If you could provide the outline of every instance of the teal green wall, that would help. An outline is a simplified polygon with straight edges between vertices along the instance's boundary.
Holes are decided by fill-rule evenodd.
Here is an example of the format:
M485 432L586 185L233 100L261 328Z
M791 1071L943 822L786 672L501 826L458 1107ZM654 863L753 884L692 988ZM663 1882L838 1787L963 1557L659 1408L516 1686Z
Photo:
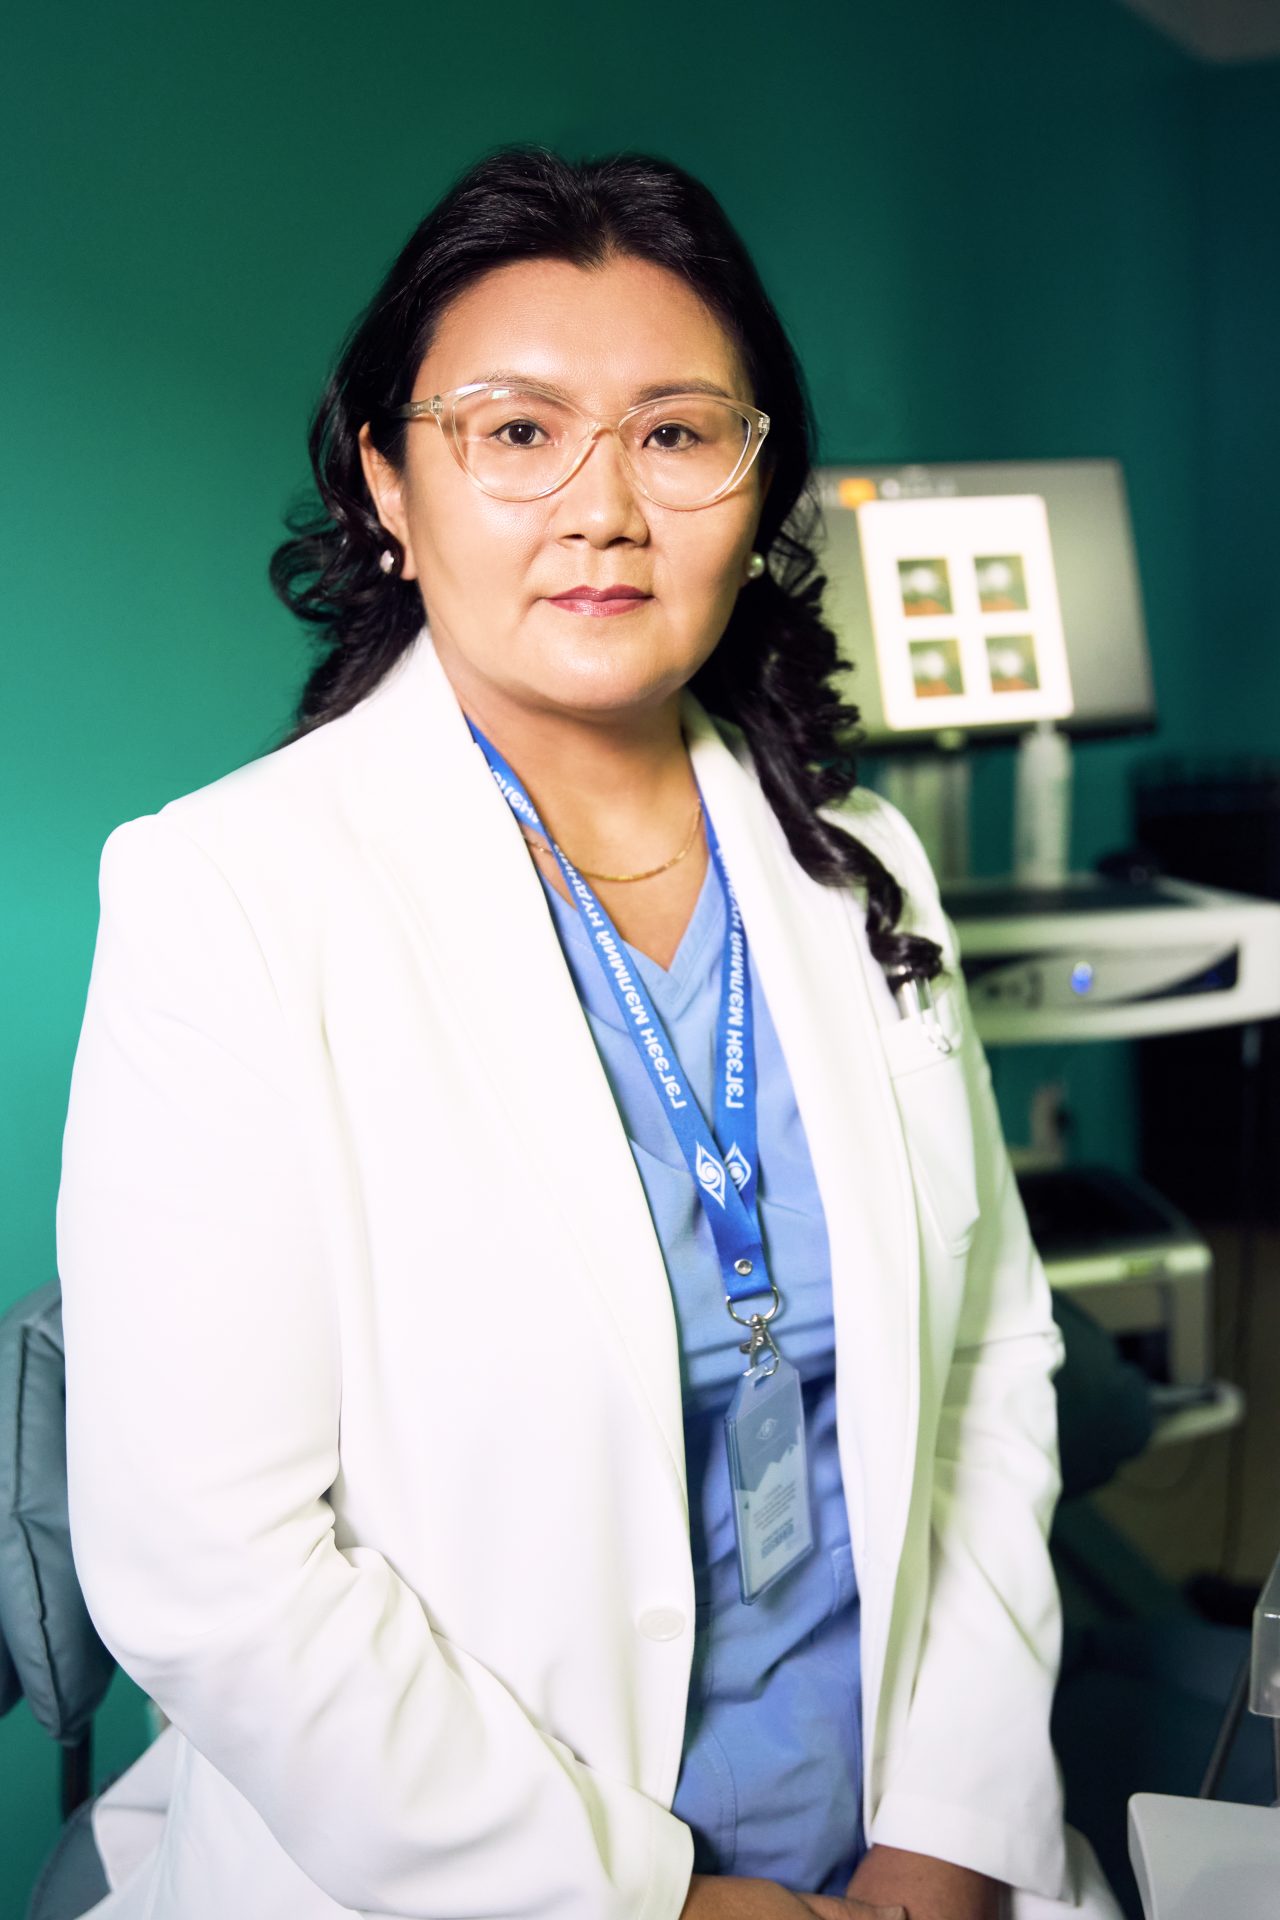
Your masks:
M96 918L96 857L109 828L263 750L285 725L304 651L264 584L282 506L305 479L304 420L340 335L411 226L457 170L493 143L535 137L575 154L631 145L669 155L708 179L745 235L796 337L832 459L1115 454L1128 469L1169 743L1192 744L1206 718L1204 489L1215 411L1234 406L1235 290L1249 247L1243 222L1217 236L1215 299L1207 307L1201 265L1204 195L1226 190L1232 170L1226 108L1196 67L1109 0L969 1L820 0L781 11L771 0L699 8L653 0L639 14L566 0L548 7L439 8L393 0L370 12L326 0L174 8L167 0L54 0L9 22L0 95L5 193L0 369L11 483L4 510L6 608L0 712L0 1306L51 1274L60 1131ZM22 1707L0 1725L0 1912L15 1913L55 1830L53 1756ZM1082 757L1076 847L1082 859L1122 836L1128 747L1098 746ZM143 1737L138 1696L122 1681L103 1718L103 1768L122 1764ZM982 769L983 864L999 865L1007 758ZM1254 101L1259 144L1277 117L1274 77ZM1224 692L1212 709L1225 738L1249 700ZM1207 134L1216 138L1214 186L1201 173Z
M1214 750L1280 754L1280 353L1280 61L1213 74L1206 92L1204 192L1206 265L1203 287L1206 419L1210 422L1204 478L1206 556L1196 686L1208 743Z

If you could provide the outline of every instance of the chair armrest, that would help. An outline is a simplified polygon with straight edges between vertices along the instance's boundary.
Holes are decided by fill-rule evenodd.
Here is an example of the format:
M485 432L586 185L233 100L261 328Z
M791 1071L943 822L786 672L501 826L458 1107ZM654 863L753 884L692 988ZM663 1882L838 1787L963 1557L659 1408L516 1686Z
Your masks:
M64 1747L74 1745L84 1734L110 1683L116 1664L95 1631L85 1605L73 1559L68 1516L65 1422L65 1369L59 1284L56 1280L25 1296L0 1316L0 1710L23 1694L39 1724Z

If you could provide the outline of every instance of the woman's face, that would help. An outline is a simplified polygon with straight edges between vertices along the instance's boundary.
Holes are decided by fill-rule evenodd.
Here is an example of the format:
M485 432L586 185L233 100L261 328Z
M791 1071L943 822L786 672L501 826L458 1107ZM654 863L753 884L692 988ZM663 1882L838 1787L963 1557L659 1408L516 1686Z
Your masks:
M628 476L616 435L600 435L580 469L556 493L518 504L486 495L467 477L435 421L420 418L407 425L404 470L394 470L361 434L366 476L383 523L404 547L404 576L418 580L435 646L465 708L479 715L509 707L610 717L654 708L671 699L715 648L745 580L763 498L759 460L731 494L696 511L664 508L638 492ZM447 309L414 383L413 398L423 399L499 372L562 388L593 418L615 418L639 400L643 388L711 381L732 398L754 402L737 350L720 323L685 284L661 267L625 256L593 270L554 260L519 261L494 269L464 291ZM553 598L583 585L600 589L626 584L649 596L620 615L594 616L553 604Z

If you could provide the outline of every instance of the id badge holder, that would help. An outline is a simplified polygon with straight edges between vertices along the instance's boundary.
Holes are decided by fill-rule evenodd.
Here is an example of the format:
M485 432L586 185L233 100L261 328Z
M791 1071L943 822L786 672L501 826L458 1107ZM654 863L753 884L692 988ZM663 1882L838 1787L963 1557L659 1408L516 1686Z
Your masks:
M814 1544L801 1385L797 1370L774 1351L772 1367L752 1367L740 1378L725 1418L730 1484L732 1491L741 1597L746 1605L756 1600L809 1554Z

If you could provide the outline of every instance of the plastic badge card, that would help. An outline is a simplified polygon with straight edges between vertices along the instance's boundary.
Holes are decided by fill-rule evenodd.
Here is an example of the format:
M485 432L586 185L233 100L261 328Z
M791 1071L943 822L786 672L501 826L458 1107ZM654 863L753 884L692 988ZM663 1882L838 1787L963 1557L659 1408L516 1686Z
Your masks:
M749 1605L810 1553L814 1543L800 1378L793 1366L780 1357L771 1373L760 1367L742 1375L725 1419L730 1481L733 1495L741 1596Z

